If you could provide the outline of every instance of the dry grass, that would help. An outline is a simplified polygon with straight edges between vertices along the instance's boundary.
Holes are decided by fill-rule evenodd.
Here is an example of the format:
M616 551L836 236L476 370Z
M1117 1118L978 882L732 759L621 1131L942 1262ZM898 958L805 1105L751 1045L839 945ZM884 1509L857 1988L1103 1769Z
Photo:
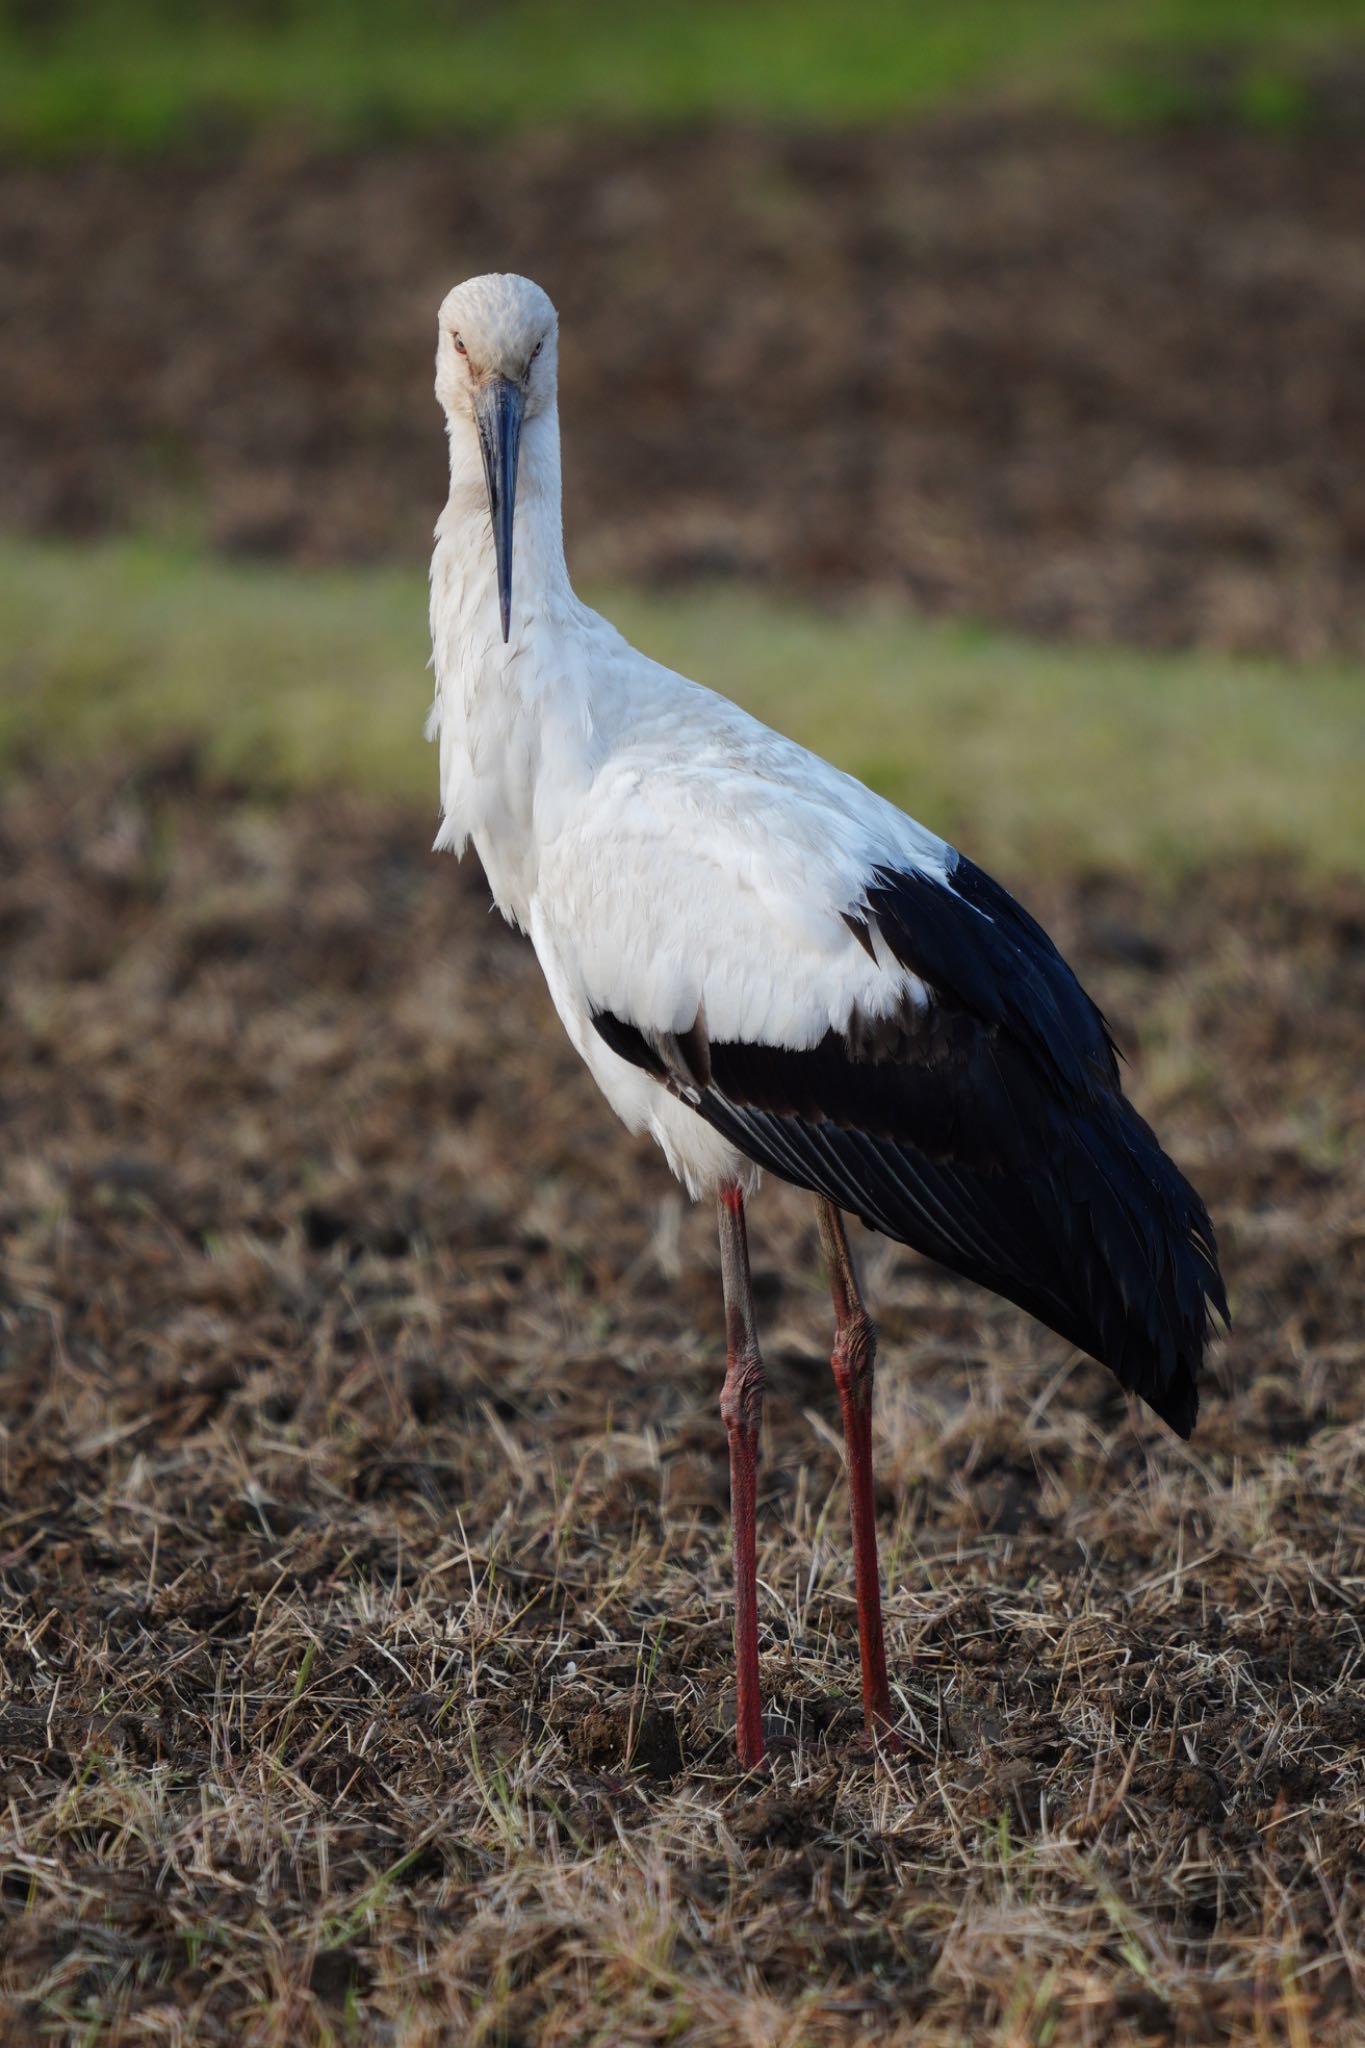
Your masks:
M777 1753L770 1782L741 1780L730 1760L725 1458L716 1412L720 1315L709 1219L684 1210L656 1159L616 1133L555 1028L528 952L487 916L478 886L423 854L425 820L332 797L267 811L171 763L10 789L0 815L3 1320L0 1324L1 2034L120 2043L484 2042L1062 2044L1360 2042L1365 1986L1365 1487L1364 891L1226 867L1161 902L1130 883L1075 877L1039 901L1134 1051L1134 1089L1206 1191L1223 1232L1238 1324L1189 1449L1129 1412L1106 1378L1010 1311L877 1240L864 1245L884 1335L878 1442L891 1661L910 1743L889 1768L860 1739L844 1492L824 1357L829 1335L808 1205L778 1189L755 1210L755 1256L771 1378L762 1510L763 1659Z

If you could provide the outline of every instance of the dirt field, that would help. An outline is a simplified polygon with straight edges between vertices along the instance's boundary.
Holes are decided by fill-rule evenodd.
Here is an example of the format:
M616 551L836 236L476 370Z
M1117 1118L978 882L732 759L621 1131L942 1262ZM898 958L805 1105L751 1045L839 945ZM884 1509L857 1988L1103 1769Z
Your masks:
M1360 233L1365 137L1359 125L1288 140L1204 129L1136 136L985 117L939 121L911 132L816 137L733 130L634 140L557 136L312 158L277 137L219 162L4 169L0 176L0 290L12 315L0 331L0 525L76 534L145 523L226 546L317 559L395 553L420 562L444 488L443 443L429 383L436 303L451 281L485 267L529 269L551 289L564 312L568 503L575 568L605 578L744 575L807 594L878 585L908 593L920 607L1004 620L1044 634L1318 652L1365 649L1365 266Z
M864 1751L828 1324L808 1204L774 1189L755 1208L755 1258L771 1379L762 1498L763 1662L776 1755L770 1783L742 1782L733 1767L719 1290L709 1217L686 1211L653 1154L619 1135L559 1034L528 950L489 916L478 879L424 853L432 821L336 800L265 810L170 759L132 774L11 785L0 813L3 1321L0 1325L0 2015L6 2042L59 2032L103 2042L640 2042L1359 2043L1365 1986L1365 1495L1364 886L1304 889L1272 871L1210 873L1160 903L1127 882L1086 877L1032 898L1085 973L1133 1057L1132 1087L1211 1202L1237 1316L1187 1449L1032 1324L879 1241L863 1240L884 1337L878 1445L891 1659L910 1744L892 1769Z

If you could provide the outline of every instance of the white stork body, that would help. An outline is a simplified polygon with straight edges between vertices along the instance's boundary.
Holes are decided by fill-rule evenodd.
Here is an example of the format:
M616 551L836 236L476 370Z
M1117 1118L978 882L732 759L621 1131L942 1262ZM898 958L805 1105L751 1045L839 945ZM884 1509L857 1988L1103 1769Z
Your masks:
M553 307L527 280L492 276L455 288L442 308L436 389L447 414L452 479L432 561L431 606L443 815L438 847L476 847L499 909L532 939L561 1021L613 1108L632 1131L648 1128L693 1196L718 1190L730 1340L726 1398L735 1503L741 1757L761 1756L753 1586L753 1472L761 1375L743 1240L743 1196L762 1166L817 1194L836 1307L835 1367L848 1439L867 1719L880 1732L891 1726L877 1595L870 1439L871 1339L838 1214L844 1209L1015 1301L1103 1361L1185 1435L1192 1428L1210 1304L1227 1313L1205 1209L1123 1097L1105 1024L1040 926L970 861L855 780L638 651L573 595L563 557Z
M609 1048L592 1023L595 1013L622 1016L653 1037L685 1034L701 1013L710 1038L807 1050L858 1013L876 1019L930 999L922 983L874 941L874 958L847 924L878 866L913 867L943 882L953 851L859 782L762 725L728 701L647 659L600 617L575 601L545 617L530 602L514 604L509 643L497 636L492 549L486 526L444 519L432 564L432 609L444 821L436 844L459 851L472 840L501 913L531 937L561 1021L612 1106L630 1130L649 1129L694 1198L755 1170L683 1100ZM523 517L550 526L555 508L524 487L518 499L519 570ZM485 648L477 667L460 658L471 644ZM528 433L522 460L527 483L533 444ZM456 568L457 550L475 558Z

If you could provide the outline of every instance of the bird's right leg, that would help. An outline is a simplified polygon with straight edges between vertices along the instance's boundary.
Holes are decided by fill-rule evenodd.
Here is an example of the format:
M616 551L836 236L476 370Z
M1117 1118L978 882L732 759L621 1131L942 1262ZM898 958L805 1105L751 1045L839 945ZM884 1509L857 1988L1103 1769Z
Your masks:
M832 1367L841 1404L850 1495L864 1712L867 1731L891 1750L899 1749L888 1683L881 1610L872 1455L872 1417L876 1332L861 1296L842 1217L836 1205L822 1197L818 1201L819 1232L827 1264L836 1325Z
M735 1595L734 1637L737 1675L736 1739L740 1763L747 1769L759 1764L765 1755L759 1687L756 1558L756 1471L765 1377L755 1324L742 1191L737 1182L722 1184L717 1197L727 1342L727 1368L720 1407L729 1440Z

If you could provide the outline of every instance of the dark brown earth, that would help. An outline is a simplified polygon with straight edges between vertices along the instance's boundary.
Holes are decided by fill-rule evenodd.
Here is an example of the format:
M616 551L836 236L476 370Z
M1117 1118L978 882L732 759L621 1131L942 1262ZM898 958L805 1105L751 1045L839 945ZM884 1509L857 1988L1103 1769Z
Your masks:
M819 137L727 130L638 139L543 136L320 158L274 138L217 162L5 169L0 176L0 526L72 534L151 524L234 548L321 559L424 555L443 490L443 446L429 383L436 304L450 282L483 268L522 268L544 281L563 309L570 552L581 573L638 578L740 575L810 594L886 585L923 607L989 617L1044 634L1320 653L1365 648L1365 136L1358 130L1280 140L1208 129L1138 135L983 116L902 132Z
M725 1456L716 1408L722 1331L710 1218L685 1210L654 1154L617 1132L560 1035L527 948L490 917L478 879L424 853L429 822L337 797L268 810L171 758L128 774L11 785L0 809L0 1272L0 2037L160 2041L645 2042L1358 2043L1365 1986L1365 887L1214 871L1163 898L1120 880L1083 877L1034 897L1132 1051L1132 1090L1206 1194L1221 1231L1236 1321L1187 1449L1034 1325L881 1241L863 1240L884 1336L877 1439L891 1662L909 1745L893 1766L868 1757L858 1727L846 1516L814 1232L806 1199L770 1190L754 1209L756 1275L771 1376L761 1514L763 1661L777 1759L768 1785L739 1780L730 1758Z

